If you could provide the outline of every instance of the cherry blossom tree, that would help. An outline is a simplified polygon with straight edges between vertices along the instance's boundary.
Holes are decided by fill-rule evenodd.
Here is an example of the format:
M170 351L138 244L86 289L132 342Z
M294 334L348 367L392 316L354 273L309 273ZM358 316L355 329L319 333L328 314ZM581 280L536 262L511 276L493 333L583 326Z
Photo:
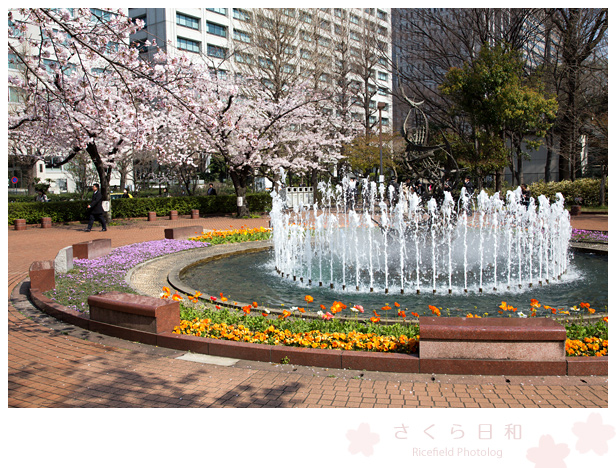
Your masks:
M18 109L9 119L9 135L19 131L27 138L44 138L57 147L61 160L58 165L67 163L83 150L88 153L97 170L104 199L108 199L111 172L121 158L129 157L132 152L151 151L161 164L178 163L192 164L199 143L204 151L223 161L228 168L238 199L238 215L245 216L249 213L245 198L248 182L256 170L305 172L318 165L332 164L339 159L341 146L348 138L331 129L345 127L337 117L324 114L317 105L323 98L319 93L297 84L282 98L274 101L258 80L247 78L239 82L210 73L205 63L192 62L182 55L170 57L160 51L152 62L141 60L137 49L129 46L128 37L142 25L117 12L102 10L94 13L89 9L23 9L9 13L9 52L21 61L25 73L10 75L9 83L32 97L29 104Z
M9 51L20 64L21 72L9 75L9 84L29 97L27 105L15 106L9 118L9 141L18 135L22 142L29 137L33 146L54 146L59 160L56 166L68 163L81 151L86 151L95 167L100 181L103 199L109 199L109 184L112 170L135 151L147 149L152 135L160 127L159 118L168 108L165 100L176 95L174 82L165 81L168 75L139 58L139 51L129 45L129 36L143 25L134 22L119 11L82 9L42 9L9 10Z

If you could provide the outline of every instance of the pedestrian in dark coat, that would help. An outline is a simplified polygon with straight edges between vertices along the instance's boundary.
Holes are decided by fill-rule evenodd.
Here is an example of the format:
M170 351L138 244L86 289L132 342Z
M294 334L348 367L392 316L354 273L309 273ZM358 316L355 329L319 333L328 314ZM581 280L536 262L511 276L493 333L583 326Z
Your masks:
M89 222L85 232L90 232L93 226L95 220L98 219L102 227L102 231L107 231L106 225L105 212L102 205L102 196L99 189L99 184L95 183L93 186L93 191L94 191L91 202L88 206L88 208L90 211L89 218Z

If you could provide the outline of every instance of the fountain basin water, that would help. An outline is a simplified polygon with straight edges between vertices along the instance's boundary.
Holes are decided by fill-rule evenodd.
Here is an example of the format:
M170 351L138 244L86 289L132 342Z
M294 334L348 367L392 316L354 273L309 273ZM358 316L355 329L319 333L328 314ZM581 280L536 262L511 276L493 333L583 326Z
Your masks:
M258 302L260 306L279 309L296 306L305 307L315 312L320 310L319 305L331 306L334 301L340 301L350 306L342 314L355 315L349 311L351 305L359 304L364 307L366 320L374 309L384 317L397 318L397 309L393 303L399 303L409 319L413 318L410 312L426 315L431 314L428 305L439 307L444 315L465 316L469 313L480 315L498 316L517 316L517 312L506 312L502 315L498 313L502 300L515 307L521 312L529 314L530 299L536 299L543 305L567 309L582 302L589 302L598 312L604 312L608 302L607 256L574 252L571 256L568 270L559 280L540 287L506 288L482 293L457 290L451 294L446 290L417 294L413 292L402 294L398 292L380 293L365 291L330 289L329 285L320 287L316 284L284 277L274 271L274 252L270 249L257 252L239 254L204 263L199 263L184 269L180 277L183 284L193 291L198 290L206 294L218 295L222 293L232 301L247 303ZM538 315L552 315L551 311L542 307L537 311ZM314 299L314 303L308 305L303 298L310 294ZM385 311L380 309L388 303L393 309Z

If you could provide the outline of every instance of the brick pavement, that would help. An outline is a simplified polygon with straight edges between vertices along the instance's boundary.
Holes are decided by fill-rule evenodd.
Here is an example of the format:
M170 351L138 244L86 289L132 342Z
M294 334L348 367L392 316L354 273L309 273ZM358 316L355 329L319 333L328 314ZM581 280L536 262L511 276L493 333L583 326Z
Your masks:
M245 361L232 361L226 366L175 359L184 353L124 341L83 330L57 321L34 309L25 296L24 281L31 261L53 259L59 249L77 242L104 237L111 238L113 247L162 238L164 227L194 225L197 221L184 218L174 221L159 218L156 222L139 221L125 226L111 226L107 233L83 232L84 225L55 226L49 229L31 227L24 231L8 230L8 407L15 407L292 407L349 407L356 408L379 407L514 407L607 407L607 377L555 377L457 376L414 374L398 374L337 370ZM229 217L200 219L205 228L223 229L230 227L268 225L268 219L235 220Z

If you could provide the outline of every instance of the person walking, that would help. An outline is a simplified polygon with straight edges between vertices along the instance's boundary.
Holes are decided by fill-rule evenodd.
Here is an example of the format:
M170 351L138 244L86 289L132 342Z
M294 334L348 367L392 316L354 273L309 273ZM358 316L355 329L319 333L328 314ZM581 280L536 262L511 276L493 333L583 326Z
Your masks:
M216 196L217 194L217 193L212 183L210 183L207 191L207 195L210 196Z
M89 222L85 232L90 232L93 226L95 220L98 219L101 224L102 228L102 232L107 231L106 224L105 213L102 204L102 196L100 192L98 183L93 183L93 190L94 192L90 203L87 208L90 210L89 218Z

